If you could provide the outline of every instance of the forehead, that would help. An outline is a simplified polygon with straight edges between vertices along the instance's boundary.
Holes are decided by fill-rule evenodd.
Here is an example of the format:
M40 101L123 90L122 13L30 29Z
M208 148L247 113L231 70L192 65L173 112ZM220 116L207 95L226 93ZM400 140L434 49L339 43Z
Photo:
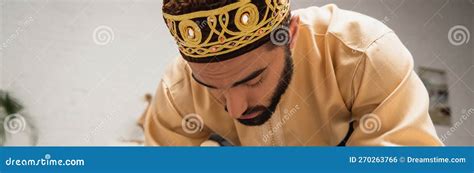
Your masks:
M194 76L202 80L207 81L218 80L222 82L227 81L232 82L249 74L258 69L262 68L266 66L270 63L269 59L273 56L271 51L269 51L267 46L263 45L256 49L240 56L224 61L220 62L210 63L189 63L192 70Z

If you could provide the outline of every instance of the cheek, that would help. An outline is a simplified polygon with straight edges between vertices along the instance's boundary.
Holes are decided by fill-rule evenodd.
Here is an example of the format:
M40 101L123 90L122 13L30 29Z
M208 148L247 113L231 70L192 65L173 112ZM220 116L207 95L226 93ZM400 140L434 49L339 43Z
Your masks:
M265 87L265 88L262 86L258 88L254 88L250 90L249 89L249 94L248 98L249 102L249 105L254 105L252 106L259 105L266 105L270 98L272 94L271 90Z
M263 104L265 105L269 103L271 98L273 95L275 90L278 83L278 80L273 78L268 78L264 80L264 82L258 87L249 89L249 97L248 95L249 100L253 105L260 104L260 105Z

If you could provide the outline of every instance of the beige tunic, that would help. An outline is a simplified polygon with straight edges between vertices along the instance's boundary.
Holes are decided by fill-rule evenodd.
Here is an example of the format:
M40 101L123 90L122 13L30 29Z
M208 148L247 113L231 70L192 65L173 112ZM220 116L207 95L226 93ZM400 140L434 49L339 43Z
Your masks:
M217 133L236 145L249 146L259 145L308 146L335 146L344 138L348 130L350 121L355 121L353 132L346 145L382 145L386 146L403 145L443 145L436 135L434 127L428 113L428 94L423 84L413 70L413 60L411 54L392 30L379 21L361 14L340 9L333 5L327 5L323 7L314 7L293 11L292 15L300 16L299 36L293 50L294 72L293 80L280 102L272 118L262 126L253 127L245 126L229 116L222 105L211 96L209 91L191 78L191 71L187 63L178 57L165 73L158 87L152 104L146 112L144 122L146 145L176 145L197 146L207 139L211 133ZM202 129L192 133L182 127L183 117L190 114L198 115L204 124Z

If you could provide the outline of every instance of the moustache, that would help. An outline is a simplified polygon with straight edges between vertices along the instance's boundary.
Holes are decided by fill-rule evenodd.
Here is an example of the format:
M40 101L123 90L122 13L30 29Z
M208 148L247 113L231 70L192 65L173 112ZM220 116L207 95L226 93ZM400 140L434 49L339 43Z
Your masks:
M248 115L256 112L260 112L268 110L268 108L264 106L261 105L252 107L245 109L247 110L243 112L242 115ZM225 106L225 111L228 112L227 106Z

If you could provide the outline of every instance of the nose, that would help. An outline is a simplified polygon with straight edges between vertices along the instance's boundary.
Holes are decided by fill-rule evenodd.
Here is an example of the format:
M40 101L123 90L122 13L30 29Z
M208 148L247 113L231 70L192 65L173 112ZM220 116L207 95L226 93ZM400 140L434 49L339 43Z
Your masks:
M239 118L244 112L247 108L248 105L247 104L246 100L245 95L242 90L240 90L237 88L233 89L228 89L228 91L226 91L224 95L226 99L226 108L228 112L232 118Z

